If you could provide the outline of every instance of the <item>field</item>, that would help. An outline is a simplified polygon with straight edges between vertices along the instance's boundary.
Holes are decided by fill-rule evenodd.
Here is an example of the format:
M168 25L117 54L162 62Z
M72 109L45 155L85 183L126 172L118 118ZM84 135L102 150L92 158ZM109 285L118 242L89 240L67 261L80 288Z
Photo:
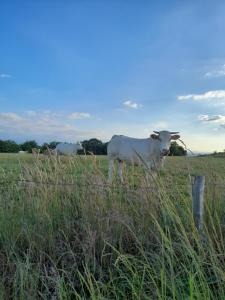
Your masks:
M156 178L147 183L142 169L129 166L124 167L125 182L122 186L116 177L112 186L107 186L107 161L105 157L84 156L72 158L36 157L31 155L1 154L0 163L0 299L154 299L225 299L225 159L217 157L189 158L168 157L164 168ZM205 210L203 231L200 236L194 225L192 214L191 195L191 175L206 175Z

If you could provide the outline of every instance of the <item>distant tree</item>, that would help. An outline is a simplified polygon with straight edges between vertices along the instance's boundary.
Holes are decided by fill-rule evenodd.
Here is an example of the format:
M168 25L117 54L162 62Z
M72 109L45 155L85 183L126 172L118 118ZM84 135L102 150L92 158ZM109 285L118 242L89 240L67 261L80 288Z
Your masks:
M93 153L95 155L106 155L107 153L107 144L109 143L103 143L102 141L95 138L91 138L93 139L83 141L82 144L82 145L85 150L86 154L90 154ZM81 151L78 152L81 153Z
M20 146L15 142L11 140L0 140L0 152L9 153L16 153L20 150Z
M55 149L55 148L59 142L57 141L53 141L49 143L44 143L40 148L40 152L42 153L48 149L48 148L51 149Z
M39 148L39 147L35 140L29 140L31 141L27 141L20 145L21 150L26 151L30 153L32 153L32 148Z
M55 149L56 147L60 142L56 141L53 141L49 143L49 148L51 149Z
M173 143L172 141L170 148L170 152L169 156L185 156L187 155L187 151L175 141Z
M40 148L40 152L42 153L47 150L47 149L49 146L49 144L47 143L43 143L45 144L42 144Z

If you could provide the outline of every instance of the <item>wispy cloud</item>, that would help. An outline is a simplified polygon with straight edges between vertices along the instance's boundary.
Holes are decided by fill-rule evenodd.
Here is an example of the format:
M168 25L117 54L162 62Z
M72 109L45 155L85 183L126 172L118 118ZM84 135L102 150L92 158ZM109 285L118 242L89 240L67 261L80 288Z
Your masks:
M219 128L225 129L225 115L211 115L213 116L205 115L200 115L199 117L198 115L198 120L206 124L206 123L213 124L217 124L218 126L219 127L214 127L213 130L218 132Z
M75 112L71 113L68 117L69 119L74 120L86 119L91 118L91 114L90 113L82 112Z
M123 102L123 105L128 108L135 109L141 108L142 106L142 105L137 103L130 100L127 100Z
M199 115L198 118L199 121L205 122L209 122L222 124L225 123L225 115L210 115L212 116L206 115Z
M17 114L13 112L7 112L5 113L0 113L0 120L6 121L19 122L23 120L24 119Z
M36 116L37 114L38 113L32 110L29 110L24 112L29 116Z
M224 99L225 99L225 90L214 90L212 91L208 91L202 94L190 94L178 96L178 100L183 101L187 100L202 101L214 100L219 99L217 100Z
M67 122L65 116L52 111L44 112L26 111L20 115L14 112L4 112L0 113L0 124L1 132L6 132L11 134L18 135L26 136L28 135L45 139L45 137L56 139L67 140L73 141L82 138L92 137L95 136L99 136L100 134L94 131L90 130L80 130L78 127Z
M2 79L10 78L12 76L9 74L1 73L0 76L1 80Z
M164 121L159 121L153 124L153 128L157 129L155 130L160 129L164 129L168 128L168 123Z
M222 66L216 69L209 71L208 72L204 74L204 77L210 78L221 77L225 76L225 64L222 65Z

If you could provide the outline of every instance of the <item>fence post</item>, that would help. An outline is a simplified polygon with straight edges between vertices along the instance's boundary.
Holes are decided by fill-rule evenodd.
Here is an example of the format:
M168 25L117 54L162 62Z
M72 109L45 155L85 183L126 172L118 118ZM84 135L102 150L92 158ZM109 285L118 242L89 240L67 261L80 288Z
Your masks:
M205 180L205 176L195 176L194 178L194 182L192 186L192 195L193 213L195 225L199 232L202 228L203 216L204 210L203 212L204 206L204 194Z

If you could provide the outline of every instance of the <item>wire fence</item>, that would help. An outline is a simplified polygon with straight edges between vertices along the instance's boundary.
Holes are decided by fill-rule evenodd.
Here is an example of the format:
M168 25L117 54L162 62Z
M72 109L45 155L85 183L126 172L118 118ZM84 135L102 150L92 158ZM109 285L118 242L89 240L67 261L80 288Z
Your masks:
M131 189L132 188L128 184L119 182L120 183L114 184L110 184L106 182L104 184L100 184L87 181L85 183L80 180L75 180L71 182L61 181L63 182L57 181L42 181L26 179L17 179L15 180L10 180L0 181L0 186L6 186L19 185L24 184L24 186L28 186L32 184L34 185L53 186L89 186L105 188L112 188L116 189L127 188ZM220 183L213 181L207 181L207 185L220 187L224 187L225 189L225 182L220 182ZM145 187L141 187L141 189L153 189L153 186L143 186ZM197 176L191 176L192 180L190 186L193 186L194 182L194 178ZM174 185L178 187L183 187L183 184L181 184L175 183ZM135 190L137 189L137 185L134 189ZM155 180L151 182L154 184Z
M135 197L145 193L145 196L151 193L155 194L158 197L162 191L161 188L165 188L164 193L174 193L175 196L180 196L179 189L186 189L188 193L188 199L192 200L193 215L197 229L201 232L202 228L204 212L204 204L205 198L209 198L207 194L213 185L213 192L220 189L225 191L225 182L222 181L218 182L215 180L206 180L205 176L192 176L190 161L185 156L185 173L187 177L183 183L174 181L168 182L167 179L158 177L157 178L151 177L150 181L143 178L142 182L134 184L128 181L124 183L117 181L110 185L103 173L97 168L96 161L96 157L94 157L93 163L93 169L98 172L95 174L86 172L85 165L81 165L82 171L82 176L71 177L71 175L75 175L72 166L74 167L74 161L69 161L69 174L61 174L64 178L60 177L60 172L52 176L51 171L54 171L57 166L60 171L61 163L60 158L50 157L47 173L42 173L46 176L37 178L39 173L46 172L40 163L39 156L37 156L36 165L37 169L33 172L31 167L24 171L22 167L18 179L13 178L0 181L0 191L4 197L5 193L11 190L20 191L31 191L32 194L40 191L40 188L51 191L53 186L57 192L57 188L63 192L67 190L70 192L76 191L83 188L89 193L93 191L98 193L103 191L102 195L107 195L108 192L113 191L124 193ZM193 153L180 138L179 140L185 149L185 150L193 155ZM224 191L220 195L221 199L225 197Z
M16 180L8 182L0 182L0 186L7 187L18 185L18 188L22 186L26 188L30 188L31 185L46 186L52 186L67 187L65 186L74 187L94 187L104 189L116 190L121 191L121 189L132 191L143 190L154 190L156 189L152 186L136 187L135 188L122 183L120 183L116 185L108 184L109 183L101 184L91 182L87 182L85 183L80 181L66 182L61 182L43 181L20 179L21 180Z
M127 190L136 192L137 190L142 191L151 191L156 190L157 184L155 186L154 183L157 182L153 179L150 186L146 182L140 186L129 184L130 183L123 184L125 183L118 182L112 185L107 183L107 179L105 177L101 179L101 183L96 183L87 179L80 178L80 180L73 180L69 182L67 177L67 181L61 181L44 180L46 181L40 180L29 179L23 178L10 180L0 181L0 186L6 189L10 189L10 187L14 187L18 186L18 188L31 188L31 186L53 186L66 187L66 186L75 188L80 187L90 187L111 190L116 190L120 191L123 190ZM187 157L185 157L187 172L187 179L186 186L191 190L193 186L195 176L192 176L191 171L191 167ZM225 188L225 182L220 182L210 181L206 180L206 188L211 185L220 188ZM193 153L180 138L179 140L184 147L187 152L190 152L193 156ZM175 187L183 187L183 183L175 183ZM71 173L63 175L70 175L74 174L71 170ZM39 162L39 157L36 157L37 161ZM25 175L21 174L19 175L22 177ZM61 162L57 160L58 164ZM52 163L51 158L53 157L50 157L50 160ZM166 184L168 188L168 183L166 183ZM54 160L56 158L53 156Z

